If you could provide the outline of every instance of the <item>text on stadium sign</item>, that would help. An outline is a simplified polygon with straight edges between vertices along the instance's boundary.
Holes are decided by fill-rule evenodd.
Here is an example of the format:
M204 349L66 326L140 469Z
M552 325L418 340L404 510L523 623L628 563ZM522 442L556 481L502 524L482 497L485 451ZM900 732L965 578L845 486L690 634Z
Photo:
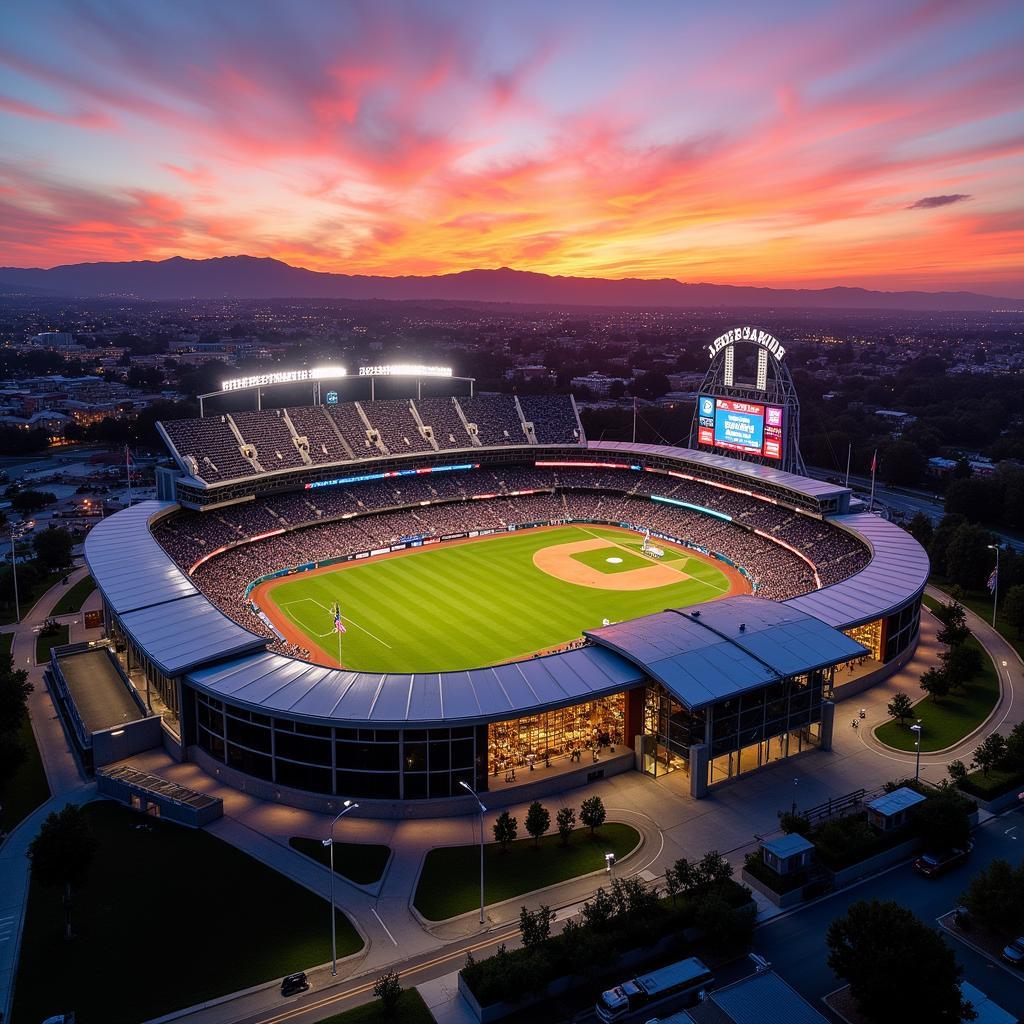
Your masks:
M376 366L360 367L359 376L386 376L390 375L407 376L418 376L451 377L453 372L451 367L420 365L422 364L390 364Z
M756 327L745 326L732 329L717 337L708 347L710 357L713 358L724 349L737 342L744 341L759 345L770 351L779 362L784 358L785 348L773 335Z

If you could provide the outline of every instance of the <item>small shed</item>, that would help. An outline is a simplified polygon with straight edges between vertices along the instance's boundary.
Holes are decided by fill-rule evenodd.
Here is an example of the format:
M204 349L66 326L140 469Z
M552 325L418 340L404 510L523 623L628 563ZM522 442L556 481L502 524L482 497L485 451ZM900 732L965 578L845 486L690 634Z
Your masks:
M762 858L765 865L780 875L793 873L809 866L813 857L814 845L802 835L792 833L762 843Z
M915 806L925 801L925 796L907 786L903 786L868 803L867 807L869 822L882 831L891 831L901 828L908 823L910 810Z

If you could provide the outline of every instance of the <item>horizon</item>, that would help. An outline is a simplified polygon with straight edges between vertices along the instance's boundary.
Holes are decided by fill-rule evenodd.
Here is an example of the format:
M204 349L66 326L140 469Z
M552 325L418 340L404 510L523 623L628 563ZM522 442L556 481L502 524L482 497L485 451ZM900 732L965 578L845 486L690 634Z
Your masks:
M6 9L0 59L0 119L8 149L0 165L0 264L16 267L251 255L317 271L386 277L427 276L503 267L555 276L650 280L793 289L860 288L879 291L964 291L1024 299L1024 72L1020 64L1024 9L1003 0L976 5L824 5L736 3L726 10L648 0L629 9L586 5L416 3L340 7L267 5L257 21L245 4L85 5L54 1Z

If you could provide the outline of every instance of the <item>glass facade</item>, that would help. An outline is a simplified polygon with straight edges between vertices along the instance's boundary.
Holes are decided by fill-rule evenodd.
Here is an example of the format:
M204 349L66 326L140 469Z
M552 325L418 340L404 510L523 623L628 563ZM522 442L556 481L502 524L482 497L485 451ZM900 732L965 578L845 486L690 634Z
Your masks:
M708 709L709 758L708 783L713 785L819 745L822 701L831 676L830 669L797 676L717 703Z
M883 619L878 619L867 623L844 630L846 635L868 648L870 658L880 662L882 658L883 630Z
M275 718L226 703L196 690L195 696L196 744L214 759L247 774L280 785L322 794L390 800L436 798L462 794L461 779L475 786L478 775L477 728L473 726L433 729L361 729L333 727Z
M542 762L603 746L619 746L624 742L625 694L620 694L530 716L490 724L487 728L488 766L492 775L529 765L533 761Z
M884 656L883 661L888 662L900 656L911 644L918 633L920 622L920 596L887 617L885 621L884 638Z
M661 686L655 684L647 687L644 692L644 734L642 771L656 777L680 770L689 772L690 745L705 742L705 715L703 710L690 711Z

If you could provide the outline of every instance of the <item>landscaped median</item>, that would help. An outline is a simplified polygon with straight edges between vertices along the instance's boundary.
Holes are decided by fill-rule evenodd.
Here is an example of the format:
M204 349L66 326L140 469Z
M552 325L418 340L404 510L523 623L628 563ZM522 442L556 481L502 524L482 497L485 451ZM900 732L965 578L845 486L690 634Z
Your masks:
M74 1009L82 1022L146 1020L327 962L331 955L328 902L205 831L198 831L133 812L107 800L86 805L82 813L96 842L91 862L73 889L71 911L73 939L64 939L63 885L44 885L32 878L15 991L14 1020L33 1023ZM362 948L362 940L344 913L336 913L338 957L349 956Z
M86 575L66 591L53 607L51 614L57 616L80 611L84 603L96 588L96 584L91 575Z
M384 845L334 842L333 847L334 872L338 875L360 885L372 885L381 879L390 857L390 847ZM305 837L291 837L288 842L292 848L326 867L330 866L331 852L322 839Z
M913 704L905 694L897 693L889 705L889 714L895 719L877 727L873 733L880 742L894 749L910 752L916 751L917 735L912 726L920 721L920 750L926 753L944 750L956 745L985 722L1000 700L1000 678L989 655L967 628L962 607L953 601L943 604L926 597L926 602L943 624L938 639L949 647L940 656L940 664L921 676L921 686L931 695Z
M604 823L592 836L588 828L574 829L566 841L557 833L542 836L536 845L534 839L521 839L509 843L505 849L497 841L484 846L484 898L486 904L497 903L606 868L605 855L612 852L619 861L637 848L641 840L640 832L629 824ZM426 855L413 902L416 910L428 921L440 921L474 910L480 903L479 875L480 865L479 843L464 846L435 848Z

